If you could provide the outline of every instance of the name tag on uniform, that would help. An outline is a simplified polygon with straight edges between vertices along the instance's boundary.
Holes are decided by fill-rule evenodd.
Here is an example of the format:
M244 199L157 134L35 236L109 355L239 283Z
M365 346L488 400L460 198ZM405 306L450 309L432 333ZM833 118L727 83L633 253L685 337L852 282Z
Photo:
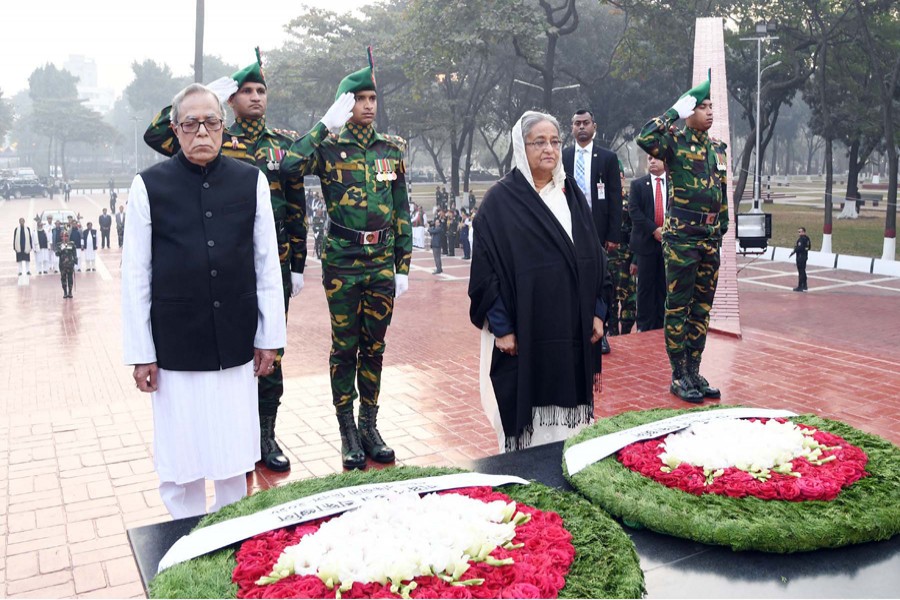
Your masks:
M598 183L597 184L597 194L598 200L604 200L606 199L605 192L605 184L601 182L600 182Z

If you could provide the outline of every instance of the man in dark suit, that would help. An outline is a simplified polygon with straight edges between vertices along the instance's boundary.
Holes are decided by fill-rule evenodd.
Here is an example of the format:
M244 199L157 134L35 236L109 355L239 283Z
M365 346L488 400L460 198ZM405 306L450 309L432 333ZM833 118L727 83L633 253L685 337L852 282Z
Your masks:
M596 125L592 113L585 109L579 109L572 118L572 134L576 141L575 145L563 150L562 159L566 174L574 178L590 204L591 211L601 246L608 252L618 247L621 235L622 219L622 186L619 174L619 162L615 153L594 143L593 139L596 132ZM604 355L610 351L607 338L605 334L601 342L601 348ZM611 297L607 304L611 305Z
M631 182L628 209L633 225L630 241L631 250L635 254L638 268L637 301L637 323L639 331L645 331L662 328L664 323L666 288L665 269L661 244L663 223L665 216L667 193L667 181L664 162L648 155L648 175L636 179Z

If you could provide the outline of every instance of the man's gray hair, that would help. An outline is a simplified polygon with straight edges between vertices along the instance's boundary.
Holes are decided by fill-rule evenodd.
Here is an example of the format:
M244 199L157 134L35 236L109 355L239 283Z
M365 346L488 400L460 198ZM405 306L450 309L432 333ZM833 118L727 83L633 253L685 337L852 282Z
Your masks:
M215 93L210 89L202 84L198 83L192 83L176 94L172 101L172 106L170 114L171 123L176 126L179 122L179 114L181 105L185 98L191 95L199 93L207 93L216 99L216 103L219 109L220 118L225 119L225 106Z
M553 124L557 131L558 136L560 133L560 124L556 118L549 114L539 112L529 111L522 118L521 127L522 125L522 134L524 139L527 139L532 129L538 124L545 121Z

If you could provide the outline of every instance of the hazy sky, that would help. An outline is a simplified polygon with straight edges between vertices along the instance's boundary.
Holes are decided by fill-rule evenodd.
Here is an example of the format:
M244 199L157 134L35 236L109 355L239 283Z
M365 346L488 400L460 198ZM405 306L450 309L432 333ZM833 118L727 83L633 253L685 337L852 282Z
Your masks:
M192 0L1 0L0 6L0 89L6 99L28 86L27 79L34 69L49 62L61 68L70 55L83 55L97 61L98 86L113 88L117 97L132 78L131 62L149 58L168 64L177 75L189 74L194 55L195 4ZM300 13L304 5L327 7L337 12L350 11L373 0L205 0L204 52L209 55L219 55L227 62L243 66L254 61L253 47L259 45L263 51L279 46L287 37L282 27ZM248 7L252 12L242 14Z

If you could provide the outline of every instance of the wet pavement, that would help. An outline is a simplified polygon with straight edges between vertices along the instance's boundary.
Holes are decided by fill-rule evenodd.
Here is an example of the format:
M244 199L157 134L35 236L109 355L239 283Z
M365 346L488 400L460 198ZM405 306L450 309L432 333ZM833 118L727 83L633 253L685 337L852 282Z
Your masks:
M139 597L144 594L124 530L170 519L160 500L152 460L152 419L149 397L135 390L130 368L122 365L119 297L120 255L113 231L113 249L98 251L97 272L76 274L75 299L63 300L58 275L32 275L28 286L18 286L12 248L0 255L0 597ZM900 359L895 352L900 331L900 279L810 267L808 293L791 292L797 278L793 265L738 258L723 276L723 285L739 292L739 324L737 294L729 293L728 325L710 335L702 369L708 379L723 390L722 403L782 408L836 418L900 444ZM456 465L495 453L495 436L483 415L478 395L478 331L468 322L467 260L444 257L444 274L434 277L430 250L415 251L408 294L398 300L387 340L380 415L381 431L397 452L399 464ZM259 466L248 480L251 491L340 470L339 441L327 373L330 330L320 268L313 258L306 269L306 288L291 304L284 369L285 391L276 433L294 465L288 474L275 474ZM668 393L669 373L660 330L611 338L612 353L604 359L603 390L597 404L598 417L636 409L686 406ZM12 231L21 215L28 221L44 208L73 208L95 223L107 197L74 195L70 204L45 199L0 201L0 223Z

